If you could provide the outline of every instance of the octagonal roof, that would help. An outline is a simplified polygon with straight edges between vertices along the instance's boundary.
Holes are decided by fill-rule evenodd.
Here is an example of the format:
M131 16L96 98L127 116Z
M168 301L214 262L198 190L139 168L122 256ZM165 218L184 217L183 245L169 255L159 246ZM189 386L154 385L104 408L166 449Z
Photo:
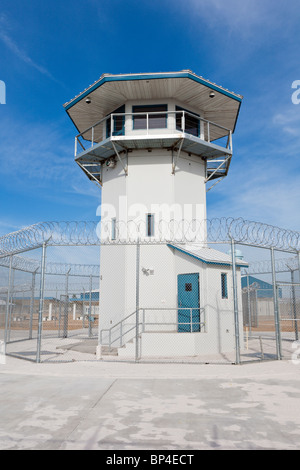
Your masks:
M130 100L148 100L175 99L202 112L203 118L234 131L239 111L243 97L203 78L188 70L176 72L135 74L122 74L118 75L104 74L94 83L70 101L64 104L64 108L80 133L87 129L125 103ZM212 90L215 95L214 99L209 98ZM87 98L91 100L90 104L85 103Z

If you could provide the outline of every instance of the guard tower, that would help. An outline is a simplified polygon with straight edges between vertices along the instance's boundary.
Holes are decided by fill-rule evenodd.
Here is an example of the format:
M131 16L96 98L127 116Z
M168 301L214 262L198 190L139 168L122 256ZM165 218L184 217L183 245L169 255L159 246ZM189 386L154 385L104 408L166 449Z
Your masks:
M214 340L218 352L232 348L234 343L234 333L229 315L223 314L222 329L228 333L220 343L215 324L219 319L210 315L211 338L209 339L207 321L209 306L229 312L233 301L229 291L226 269L230 270L230 256L206 247L206 194L228 174L233 152L232 139L242 101L242 97L200 77L188 70L177 72L145 74L105 75L64 106L78 131L75 141L75 161L91 181L102 187L101 238L104 243L101 247L100 316L99 322L101 342L119 348L119 355L130 355L130 326L134 323L137 310L142 311L141 330L145 337L144 348L148 355L172 355L180 349L182 355L204 353L208 343L211 352ZM187 232L194 230L192 246L182 243ZM154 336L167 330L173 345L168 351L166 337ZM144 245L136 268L136 244ZM221 305L214 306L216 291L220 291ZM209 269L219 281L209 282ZM174 242L178 236L178 229L181 233L180 244Z

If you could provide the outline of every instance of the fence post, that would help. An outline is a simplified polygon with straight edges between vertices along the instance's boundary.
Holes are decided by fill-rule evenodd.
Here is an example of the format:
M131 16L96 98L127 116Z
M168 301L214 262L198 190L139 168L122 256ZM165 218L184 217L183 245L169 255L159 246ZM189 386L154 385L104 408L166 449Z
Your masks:
M291 270L291 276L292 300L292 306L294 323L295 335L295 340L298 341L299 339L298 329L297 316L296 300L295 287L295 281L294 272L292 268Z
M275 323L276 341L276 345L277 359L280 360L282 359L281 346L281 340L280 327L279 314L277 290L276 279L275 259L274 252L274 248L271 248L271 255L272 273L273 295L274 311Z
M63 338L68 338L68 323L69 303L69 279L70 269L66 274L65 293L64 309L63 316L64 314L63 323L64 327L63 328Z
M8 289L7 292L6 310L5 323L5 335L4 339L5 345L5 351L8 340L8 334L9 316L10 308L11 294L12 274L12 267L13 257L12 255L10 256L9 269Z
M42 246L41 269L40 291L39 306L38 330L37 341L37 350L36 363L40 363L41 348L42 330L43 311L44 303L45 283L45 279L46 257L46 243L44 242Z
M32 337L33 323L34 303L35 285L36 278L36 274L37 270L36 271L32 273L32 280L31 293L30 310L30 314L29 333L29 338L31 341Z
M7 336L8 342L10 342L11 336L11 325L12 321L13 305L14 286L15 282L15 270L12 266L11 274L10 291L9 307L8 324L8 338Z
M139 357L139 312L140 304L139 306L140 298L140 240L138 237L136 248L136 335L135 356L135 360L138 361Z
M240 364L240 341L239 320L238 303L237 288L236 265L235 243L233 239L231 239L231 245L232 267L233 288L234 310L235 333L236 356L236 364Z
M250 289L249 275L249 271L248 269L247 280L247 296L248 314L249 330L250 336L252 332L252 317L251 306Z
M89 338L93 337L92 336L92 320L91 322L92 308L92 275L90 275L90 282L89 303L89 307L88 324Z
M82 311L82 329L84 329L85 325L85 306L86 294L85 287L83 287L83 294Z
M297 253L298 257L298 268L299 282L300 284L300 251ZM298 320L296 320L297 328L297 341L298 339ZM296 310L296 316L297 314L297 308ZM296 304L295 305L296 307Z

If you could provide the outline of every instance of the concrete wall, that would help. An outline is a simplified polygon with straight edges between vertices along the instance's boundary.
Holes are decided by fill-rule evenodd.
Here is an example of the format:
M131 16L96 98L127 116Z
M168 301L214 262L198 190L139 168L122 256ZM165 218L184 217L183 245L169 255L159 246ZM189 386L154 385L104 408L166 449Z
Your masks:
M127 227L132 239L134 235L134 223L142 227L141 235L145 237L146 221L146 213L153 213L155 217L156 229L154 238L158 238L161 232L166 233L170 221L176 221L170 234L174 236L174 229L179 236L178 228L182 226L182 234L186 228L181 225L182 220L188 222L195 219L202 221L206 219L206 212L205 163L200 158L191 156L184 153L178 158L175 175L172 172L172 152L167 150L139 150L128 154L128 176L125 175L122 165L118 161L115 168L103 168L103 176L102 207L101 212L102 226L108 228L108 233L102 228L102 238L106 239L110 233L111 219L115 217L121 229L121 237L125 239L127 234L122 228ZM204 241L206 232L205 227L197 239ZM199 232L199 227L194 224L192 229ZM127 162L123 157L124 166Z
M155 217L155 234L153 238L159 240L161 226L160 221L175 219L178 228L182 219L190 222L196 218L201 221L206 219L205 163L199 158L182 154L177 163L176 174L172 174L172 152L163 149L150 151L144 150L134 151L128 155L128 177L119 162L114 169L105 168L103 174L102 211L102 222L110 229L113 216L127 226L128 222L133 221L142 227L141 237L146 238L146 213L152 213ZM171 249L165 245L141 245L139 274L140 284L139 306L145 309L145 319L147 324L154 323L157 331L175 331L177 320L177 274L200 273L200 307L205 309L206 330L201 333L190 335L181 335L188 341L187 350L198 354L205 349L213 352L228 351L234 349L234 324L231 276L230 267L209 266ZM100 330L109 328L136 311L136 262L137 256L136 245L105 245L101 247L100 276ZM221 275L224 271L228 273L229 300L221 300ZM130 242L137 240L138 236L131 227ZM153 346L159 351L161 339L154 339ZM128 329L135 325L135 317L128 319ZM198 237L199 242L205 239L206 233L205 228ZM114 333L116 339L121 334L117 327ZM121 238L126 238L126 232L122 232ZM103 233L103 237L107 239L107 234ZM184 342L184 338L177 341ZM183 231L187 228L182 226Z
M235 351L235 329L232 278L232 267L207 265L172 249L166 246L152 246L141 246L140 261L140 294L139 299L140 307L146 310L140 312L140 322L146 320L146 325L142 339L142 353L146 356L161 356L169 357L181 355L193 355L226 353ZM183 333L177 333L177 275L182 274L192 274L199 273L200 302L200 308L205 310L201 319L205 321L205 326L200 333L187 334ZM128 256L131 252L131 261L127 262L126 294L126 314L134 312L136 299L136 281L135 274L136 246L124 247ZM228 299L222 299L221 284L221 273L228 273ZM241 293L241 288L238 293L241 349L243 349L243 331ZM120 356L132 355L135 349L130 347L120 350ZM135 315L128 320L127 325L128 330L135 326ZM135 331L128 334L128 340L135 335ZM238 285L240 285L240 271L238 270ZM120 334L120 330L116 330L116 338Z

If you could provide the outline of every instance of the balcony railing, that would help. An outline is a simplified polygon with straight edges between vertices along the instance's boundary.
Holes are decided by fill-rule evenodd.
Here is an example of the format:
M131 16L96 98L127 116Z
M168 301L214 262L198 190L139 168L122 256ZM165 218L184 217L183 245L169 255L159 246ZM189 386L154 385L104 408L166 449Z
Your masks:
M170 111L130 113L114 113L106 117L76 136L75 141L75 157L79 154L110 138L121 137L126 137L134 139L135 137L165 136L177 135L179 133L183 133L191 136L211 144L217 145L226 149L232 151L232 131L218 124L209 121L189 112L181 110L182 111Z

